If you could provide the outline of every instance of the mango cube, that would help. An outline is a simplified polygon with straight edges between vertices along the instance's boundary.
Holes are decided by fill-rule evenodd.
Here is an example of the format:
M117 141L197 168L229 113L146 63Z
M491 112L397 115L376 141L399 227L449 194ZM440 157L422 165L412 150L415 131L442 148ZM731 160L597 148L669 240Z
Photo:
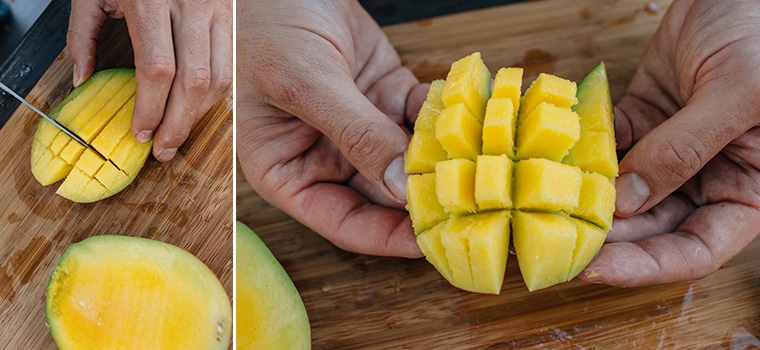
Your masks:
M575 223L568 217L562 214L544 213L534 213L514 211L512 221L514 246L524 281L531 292L560 282L568 281L573 259L577 238L577 229Z
M607 231L582 220L573 219L569 219L576 224L577 241L573 253L573 259L568 276L568 280L577 276L596 255L605 241Z
M408 177L406 190L407 196L407 209L410 213L415 233L419 234L436 224L448 218L448 214L445 213L443 206L439 203L436 191L436 173L428 173L424 174L412 175Z
M580 138L580 126L577 114L568 108L562 108L543 102L536 107L520 121L520 127L517 132L516 138L517 158L521 159L532 158L544 158L554 161L559 161L564 157Z
M518 161L515 168L515 177L514 200L515 208L534 211L558 211L562 210L569 211L578 206L582 182L582 176L579 168L539 158Z
M570 108L579 102L576 96L577 88L576 83L547 73L541 73L526 91L525 94L521 100L520 113L527 115L537 106L543 102L547 102L558 107Z
M451 159L436 164L436 182L435 187L437 196L446 213L473 213L477 211L477 208L474 195L475 175L476 167L473 161L466 159Z
M490 97L491 73L483 62L479 52L475 52L468 56L454 62L448 74L443 88L441 97L444 104L447 108L462 102L474 117L480 122L482 122L487 99Z
M507 156L503 155L498 156L488 155L482 155L477 158L476 164L475 185L475 200L480 210L495 209L505 209L512 207L512 189L513 163Z
M415 132L412 136L404 157L404 166L405 172L409 174L434 172L436 163L447 159L448 153L443 148L436 138L434 131L428 130L421 130Z
M514 107L514 113L517 114L518 109L520 102L523 73L524 69L519 67L510 67L506 68L502 67L497 72L494 79L493 91L491 97L492 99L497 98L507 98L511 100Z
M614 138L606 132L588 131L581 132L580 138L573 148L571 149L562 161L564 163L577 166L586 171L599 173L611 179L618 175L618 165L616 151L616 144Z
M515 156L514 150L515 142L516 113L511 100L507 98L492 98L487 102L486 112L482 129L482 154L495 155L504 154L511 158Z
M453 216L446 224L444 230L441 234L441 244L444 248L445 256L451 270L451 282L459 288L469 291L477 291L474 287L472 272L470 265L470 258L468 237L470 233L468 227L472 220L467 217Z
M431 82L430 87L425 100L422 105L414 125L414 131L435 131L436 120L441 111L445 108L441 96L445 80L439 79Z
M482 145L482 126L461 102L445 109L439 114L435 132L437 139L451 158L466 158L474 160L477 155L480 154Z
M573 216L588 221L600 227L606 232L611 228L614 213L615 193L615 188L613 183L607 178L601 174L584 172L582 175L582 182L578 206L569 213Z
M452 271L448 263L446 256L445 248L443 246L441 236L448 222L447 220L439 223L427 230L417 236L417 242L421 250L426 258L439 272L443 276L448 280L452 280Z
M498 294L502 286L507 262L510 233L510 212L506 210L473 215L466 217L469 222L467 227L468 235L469 257L474 290L492 294Z

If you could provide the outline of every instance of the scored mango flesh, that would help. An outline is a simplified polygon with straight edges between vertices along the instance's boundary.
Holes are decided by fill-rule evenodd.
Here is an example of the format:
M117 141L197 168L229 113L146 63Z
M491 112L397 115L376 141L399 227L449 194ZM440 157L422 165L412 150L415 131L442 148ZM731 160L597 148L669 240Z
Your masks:
M611 98L605 69L602 62L590 72L580 84L546 73L540 74L522 95L523 68L499 68L491 85L491 75L477 52L453 63L446 79L433 81L414 126L414 132L405 155L405 172L410 175L407 185L407 206L418 243L429 262L454 286L472 292L498 294L501 290L511 237L521 271L528 289L532 291L570 280L582 271L599 250L611 226L615 199L614 181L618 171Z
M81 145L49 122L41 119L34 136L31 153L31 168L34 176L41 185L47 186L64 179L56 193L72 201L86 203L106 198L121 191L134 180L150 154L152 141L141 144L132 137L130 127L135 100L135 75L133 69L111 69L97 72L75 89L50 113L51 117L92 146L98 153Z

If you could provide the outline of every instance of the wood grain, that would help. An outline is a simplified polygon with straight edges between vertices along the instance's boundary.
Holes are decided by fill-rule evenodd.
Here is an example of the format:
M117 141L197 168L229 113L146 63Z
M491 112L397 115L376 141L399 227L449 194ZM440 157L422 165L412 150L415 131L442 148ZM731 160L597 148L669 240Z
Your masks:
M684 349L707 348L760 349L760 266L756 258L760 252L760 239L755 241L717 272L702 280L639 288L623 289L575 281L529 294L521 279L515 257L510 256L502 292L498 297L463 292L449 285L424 259L412 260L367 256L342 251L268 204L249 187L238 167L236 175L236 216L255 230L269 246L291 276L305 303L310 318L314 349L448 349L467 348L490 349L556 348L643 349ZM405 64L424 82L444 77L452 61L474 51L480 51L492 72L502 66L522 66L526 68L526 83L544 70L577 81L602 59L607 65L614 100L622 96L643 51L670 1L606 0L557 1L534 1L383 28Z
M220 279L228 294L232 294L232 228L233 214L232 99L229 93L217 103L193 130L187 142L181 147L175 160L162 164L151 157L135 181L122 192L110 198L91 204L77 204L55 195L56 184L46 188L39 185L32 176L29 163L31 142L39 117L24 107L19 108L0 132L3 148L0 154L0 240L0 348L15 349L55 349L45 324L44 301L47 282L53 267L68 246L90 236L102 234L120 234L150 238L171 243L189 251L209 266ZM48 111L71 91L72 63L68 52L64 49L27 97L44 111ZM98 57L98 69L133 66L132 50L123 21L109 21L104 30Z

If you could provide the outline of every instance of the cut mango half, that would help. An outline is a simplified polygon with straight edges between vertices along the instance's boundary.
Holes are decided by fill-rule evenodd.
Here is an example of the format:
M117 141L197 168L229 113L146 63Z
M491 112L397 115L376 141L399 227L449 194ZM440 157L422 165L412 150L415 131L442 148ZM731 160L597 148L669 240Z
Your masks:
M453 63L446 79L433 82L418 117L410 144L405 155L405 172L410 175L407 185L407 206L418 243L429 262L454 286L472 292L497 294L501 291L510 241L514 246L521 272L528 289L532 291L570 280L582 271L599 250L611 226L615 200L614 181L618 172L611 98L605 67L602 62L590 72L580 84L551 74L541 73L522 94L523 69L518 67L500 68L491 84L491 75L477 52Z
M92 146L97 152L85 147L61 131L48 121L41 119L35 133L31 149L31 166L32 172L37 181L45 187L64 179L56 193L63 197L76 202L85 203L97 201L111 196L121 191L134 180L150 154L152 146L152 140L146 143L139 143L131 136L130 127L135 100L135 69L118 68L97 72L75 89L57 106L48 114L54 119Z

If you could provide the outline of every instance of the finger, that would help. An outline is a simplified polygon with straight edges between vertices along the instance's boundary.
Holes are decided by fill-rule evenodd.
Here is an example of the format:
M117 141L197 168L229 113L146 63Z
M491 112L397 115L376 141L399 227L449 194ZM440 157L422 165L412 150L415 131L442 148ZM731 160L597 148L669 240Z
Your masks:
M408 143L408 137L401 127L374 106L358 89L349 75L326 63L316 62L314 67L293 73L277 72L288 76L274 78L271 93L275 101L274 105L290 114L300 116L303 120L329 137L351 164L388 197L400 203L405 202L405 190L406 176L403 171L403 154ZM406 99L406 92L396 89L396 93L402 93Z
M702 96L708 91L703 90L701 94L695 94L690 102L672 117L647 133L633 146L620 163L620 175L616 184L617 197L616 206L616 215L626 217L642 213L658 203L691 178L711 159L732 140L736 138L750 127L751 119L735 110L726 110L723 105L712 102L722 94ZM629 115L629 120L636 117ZM728 105L732 105L729 101L725 101Z
M221 96L229 93L233 80L232 56L233 52L232 25L231 21L232 12L231 3L228 1L223 1L221 8L217 14L216 19L212 24L210 34L210 50L211 80L209 91L201 104L200 113L204 114L209 111L214 104L217 103Z
M79 0L72 0L69 22L69 27L67 33L67 44L73 64L73 85L78 86L88 78L95 71L97 43L104 23L107 18L107 15L102 8L91 1Z
M400 210L405 210L405 205L389 199L375 186L365 178L358 172L347 182L347 186L353 189L360 195L365 198L371 203L390 208Z
M293 196L294 206L300 207L301 211L296 219L302 222L340 248L357 253L385 256L396 256L410 258L418 258L422 256L414 234L408 214L404 211L391 209L382 206L369 203L366 199L351 189L342 185L326 183L316 183Z
M606 243L596 258L579 277L588 282L630 287L666 283L676 281L697 279L708 275L716 270L739 252L757 236L757 228L760 223L760 212L756 209L741 204L724 202L700 208L681 225L676 233L665 234L653 236L634 243L627 242Z
M237 145L240 164L246 179L262 197L294 218L343 249L355 252L377 255L399 256L413 258L421 257L408 216L404 211L395 210L372 204L360 194L341 184L357 172L342 158L338 157L338 150L316 130L295 119L275 118L256 116L256 111L248 108L247 104L240 104L238 109L243 117L237 119L237 133L240 137Z
M416 121L417 117L422 106L425 100L430 87L430 83L423 83L425 84L420 84L414 87L410 93L407 102L407 106L405 124L413 126Z
M124 11L132 44L134 49L136 74L136 88L135 105L131 127L131 131L136 140L140 142L146 142L150 140L164 115L167 100L176 69L175 55L169 6L160 1L149 1L145 2L131 2L132 6L126 7Z
M634 242L655 235L674 231L683 221L687 217L696 209L696 205L687 198L681 195L676 192L645 213L625 218L616 217L613 222L612 228L608 234L606 242Z
M178 9L173 10L172 15L173 35L177 68L171 88L164 115L156 131L154 140L153 153L156 159L163 162L171 160L175 155L177 150L188 137L192 128L200 116L201 105L209 90L211 80L210 57L210 27L207 4L192 2L181 2Z

